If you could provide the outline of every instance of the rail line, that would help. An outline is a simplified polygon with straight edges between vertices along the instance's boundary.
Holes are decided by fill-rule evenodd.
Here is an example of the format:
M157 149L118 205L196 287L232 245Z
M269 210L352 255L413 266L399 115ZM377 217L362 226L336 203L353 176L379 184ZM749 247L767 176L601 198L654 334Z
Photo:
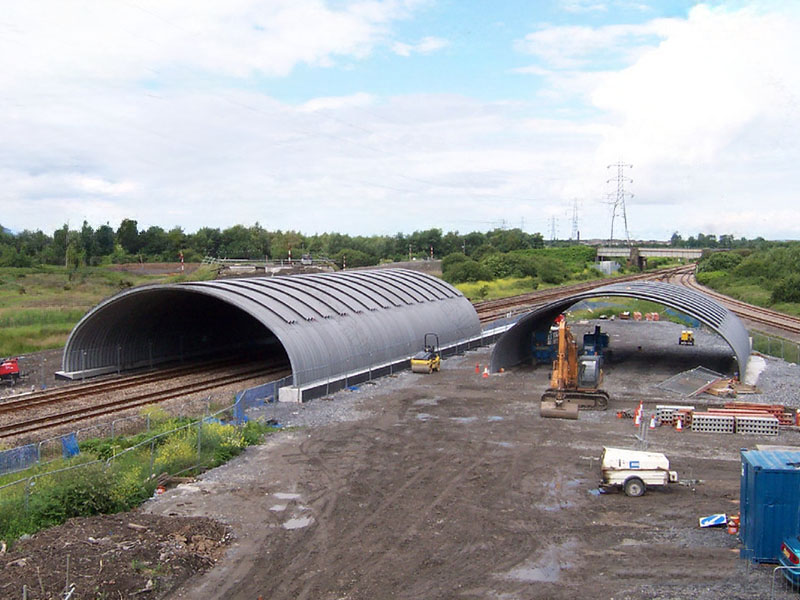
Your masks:
M199 373L209 373L209 365L213 363L217 370L237 363L234 358L223 362L204 363L165 369L155 372L141 373L111 380L99 381L85 384L59 388L54 388L25 397L8 399L0 403L0 415L54 404L58 404L83 398L152 384L167 380Z
M673 276L673 282L698 291L716 300L738 316L746 320L778 329L795 334L800 334L800 318L743 302L724 295L699 284L694 276L693 272L689 273L680 273Z
M291 373L284 366L268 368L251 366L222 379L206 380L179 385L166 390L148 391L128 398L106 401L86 407L63 410L58 413L30 418L21 421L0 426L0 439L25 434L33 433L74 422L107 415L196 393L262 376L273 375L279 378Z
M644 280L667 280L688 271L693 271L695 265L687 265L676 267L671 267L651 272L618 277L611 279L602 279L528 293L512 297L475 303L475 308L481 323L486 323L506 316L510 316L526 310L533 306L613 283Z

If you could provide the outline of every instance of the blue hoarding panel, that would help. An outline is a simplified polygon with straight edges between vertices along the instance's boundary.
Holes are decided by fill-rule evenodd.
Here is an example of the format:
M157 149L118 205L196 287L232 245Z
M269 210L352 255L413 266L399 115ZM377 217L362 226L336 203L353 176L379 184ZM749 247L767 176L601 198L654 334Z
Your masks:
M742 469L740 484L740 511L741 517L739 537L743 545L741 556L756 562L777 562L783 537L800 534L800 451L770 450L741 450Z

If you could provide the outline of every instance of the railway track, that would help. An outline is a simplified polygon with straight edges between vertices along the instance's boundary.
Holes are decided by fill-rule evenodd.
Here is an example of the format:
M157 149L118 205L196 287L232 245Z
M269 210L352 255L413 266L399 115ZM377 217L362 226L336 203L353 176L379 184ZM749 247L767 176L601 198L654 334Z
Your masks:
M266 368L262 365L251 365L236 370L222 369L204 371L204 376L201 380L181 383L162 390L155 391L147 389L153 380L140 381L139 383L144 389L128 397L96 402L88 406L64 407L65 403L70 405L77 399L60 400L56 398L47 398L32 407L31 402L38 399L28 398L15 402L13 406L6 407L7 403L2 404L6 414L23 411L30 413L31 408L37 409L37 416L27 416L21 420L0 425L0 439L35 433L76 422L109 415L151 404L161 403L173 399L252 379L258 377L274 376L278 379L291 373L285 366ZM95 386L94 391L78 397L82 399L88 396L93 397L100 393L98 389L104 392L119 390L113 386ZM50 408L57 409L56 413L42 414L40 410ZM192 374L196 373L197 369L188 369Z
M155 372L142 373L109 380L99 381L66 387L54 388L25 397L8 399L0 403L0 415L51 405L59 404L84 398L145 386L175 378L201 373L207 373L211 370L220 370L236 363L235 359L223 362L206 363L169 368ZM209 369L209 364L214 364L215 369Z
M512 297L475 303L474 306L482 324L504 317L510 316L525 311L531 307L567 296L610 284L629 281L652 280L668 280L687 271L693 271L694 265L672 267L647 273L641 273L609 279L602 279L538 291Z
M782 330L800 336L800 318L753 305L731 298L701 285L696 281L693 272L673 275L672 282L698 291L714 299L739 317L751 322Z

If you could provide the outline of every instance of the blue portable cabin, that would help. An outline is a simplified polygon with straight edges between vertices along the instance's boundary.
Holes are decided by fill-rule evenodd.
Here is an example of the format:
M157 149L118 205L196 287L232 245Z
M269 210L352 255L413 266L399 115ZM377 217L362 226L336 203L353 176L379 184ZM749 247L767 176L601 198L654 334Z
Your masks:
M534 360L534 364L552 364L557 357L558 331L550 328L546 330L537 330L533 332L531 352Z
M743 545L740 556L755 562L777 563L783 538L800 533L800 448L796 450L750 450L744 449L740 451L742 468L740 484L740 523L739 538Z

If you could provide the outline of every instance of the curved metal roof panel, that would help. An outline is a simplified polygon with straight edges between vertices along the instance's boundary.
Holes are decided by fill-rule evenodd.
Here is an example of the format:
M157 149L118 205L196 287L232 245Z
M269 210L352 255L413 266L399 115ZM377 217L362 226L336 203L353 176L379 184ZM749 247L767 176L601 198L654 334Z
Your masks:
M518 364L530 357L530 340L533 332L550 326L556 316L578 302L587 299L606 296L629 297L652 301L678 310L696 319L716 332L730 345L736 356L740 372L744 374L750 353L749 333L736 315L712 299L695 290L662 282L621 282L597 288L538 306L522 318L498 340L492 353L490 369L495 371Z
M279 340L290 360L296 386L407 357L419 350L425 332L437 332L442 346L481 334L480 324L473 306L458 290L441 280L423 273L402 269L381 270L235 279L146 286L121 292L95 307L73 328L64 351L62 366L65 371L75 371L111 365L124 353L126 364L140 364L151 358L154 351L165 360L189 339L202 340L209 326L206 317L219 314L236 322L236 332L264 335L265 331Z

